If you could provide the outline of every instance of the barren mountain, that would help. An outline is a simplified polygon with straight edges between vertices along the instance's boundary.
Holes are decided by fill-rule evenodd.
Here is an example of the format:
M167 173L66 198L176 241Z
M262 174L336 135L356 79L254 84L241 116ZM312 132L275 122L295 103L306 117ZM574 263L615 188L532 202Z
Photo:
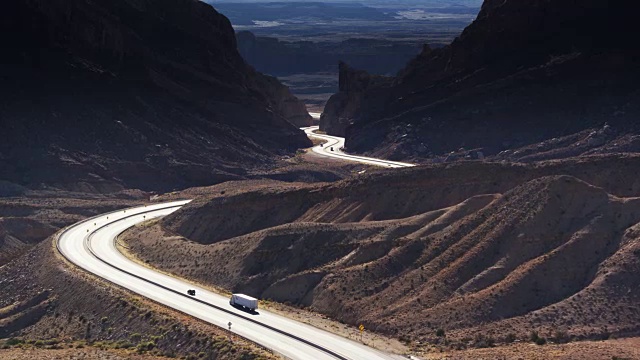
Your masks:
M123 188L162 190L214 183L235 178L248 169L273 164L277 157L309 145L309 141L296 126L312 121L303 104L275 79L258 73L244 62L237 51L234 32L228 20L209 5L196 0L165 0L157 1L19 0L6 5L0 15L0 38L3 44L3 55L0 61L0 126L2 133L0 144L0 171L3 180L29 187L40 187L42 183L68 190L82 190L80 184L89 184L99 191L116 191Z
M158 222L137 227L125 236L131 252L150 265L204 283L304 307L353 325L364 323L368 329L409 340L432 343L442 342L435 329L444 329L450 344L482 346L488 342L509 342L515 339L528 340L532 331L555 342L638 335L640 288L636 275L640 268L640 244L636 227L640 226L640 187L634 170L639 157L607 157L524 164L463 163L369 175L328 185L270 183L260 187L223 190L216 185L181 210Z
M340 135L344 131L348 151L370 153L395 159L414 158L429 158L461 149L477 149L487 155L577 133L590 128L601 128L607 121L619 136L638 132L638 88L640 69L638 49L627 37L636 29L634 14L640 10L635 2L622 2L612 7L598 1L486 0L476 20L449 46L439 49L425 48L392 82L364 87L346 86L327 103L327 110L320 126ZM351 72L343 72L344 79L354 79ZM614 152L615 145L599 151Z

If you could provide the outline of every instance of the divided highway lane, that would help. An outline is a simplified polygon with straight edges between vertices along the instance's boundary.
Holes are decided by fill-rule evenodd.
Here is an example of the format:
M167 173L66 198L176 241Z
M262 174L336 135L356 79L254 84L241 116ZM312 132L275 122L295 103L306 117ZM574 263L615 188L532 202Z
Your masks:
M356 156L344 153L340 150L344 147L345 139L340 137L314 133L320 127L316 126L301 128L305 132L308 137L328 141L321 146L316 146L312 148L312 151L323 156L341 159L343 160L378 166L391 168L414 167L414 164L399 162L360 156ZM331 147L333 147L333 151L331 151Z
M402 359L401 356L386 354L359 343L273 313L260 308L258 315L252 315L230 306L228 298L211 292L197 286L158 272L129 260L117 250L115 243L117 236L128 228L143 221L168 215L190 201L179 201L169 203L149 205L113 212L83 221L70 227L59 236L57 244L59 250L69 261L98 276L150 299L223 328L228 328L227 323L232 322L231 331L275 351L291 359L332 359L377 360ZM186 294L187 289L196 289L196 297L191 297Z

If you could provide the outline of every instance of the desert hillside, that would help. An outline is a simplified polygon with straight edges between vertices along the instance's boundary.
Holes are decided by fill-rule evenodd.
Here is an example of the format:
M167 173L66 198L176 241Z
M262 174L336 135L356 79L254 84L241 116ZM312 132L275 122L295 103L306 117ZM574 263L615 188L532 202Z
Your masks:
M0 192L0 267L19 257L24 254L37 244L48 238L62 228L92 216L122 208L141 204L148 200L148 194L138 191L128 191L116 192L106 195L87 193L75 193L52 191L33 191L24 189L19 193L9 194ZM93 188L88 187L92 193Z
M640 245L637 229L640 225L640 192L633 165L638 158L609 156L531 164L464 163L375 174L327 185L319 185L271 182L270 186L220 191L215 185L181 210L160 221L136 227L125 235L130 252L150 265L199 282L313 310L352 325L364 323L367 329L421 344L444 344L435 331L442 328L449 346L467 347L499 342L528 341L532 332L553 342L638 336L640 285L636 276L640 268Z
M0 143L0 172L4 181L31 188L41 188L43 184L67 190L82 191L85 183L108 192L128 188L163 190L215 183L240 177L249 169L273 165L275 160L311 143L296 126L310 123L311 119L302 103L274 78L262 75L246 64L237 51L234 32L228 19L203 2L191 0L134 1L128 0L104 1L71 0L36 1L20 0L9 3L0 15L0 36L4 49L0 65L0 125L3 137Z
M25 253L36 244L46 239L60 229L89 217L112 211L116 209L147 203L154 194L138 190L120 190L120 185L81 182L75 183L76 192L62 191L55 189L33 190L14 184L0 181L0 267ZM269 169L253 169L238 177L240 180L220 185L224 192L231 194L242 184L255 190L269 186L269 179L285 182L320 183L336 181L349 177L352 171L361 167L349 164L329 166L322 163L307 163L299 156L280 162L282 166ZM209 194L208 187L196 188L181 192L192 197Z
M427 47L391 81L381 84L366 80L366 74L355 77L352 71L342 71L340 91L327 103L320 127L338 135L346 135L346 147L350 151L397 159L434 159L460 149L477 149L486 156L587 130L595 131L608 123L614 131L609 137L620 138L638 132L638 80L640 73L638 50L625 36L634 32L638 4L631 2L608 7L599 1L500 1L486 0L477 18L447 47L436 49ZM616 142L598 138L589 146L606 152L618 147Z
M458 204L473 196L487 194L504 193L523 183L543 176L570 175L599 187L616 196L629 197L640 193L640 181L634 169L640 166L640 156L620 156L608 155L529 164L511 163L471 162L426 166L389 172L381 171L360 175L354 178L329 184L263 183L243 183L233 182L212 187L186 191L183 196L195 199L180 211L163 219L163 225L172 231L202 243L210 243L274 226L303 221L343 223L373 220L390 220L408 217Z
M84 272L66 262L55 249L52 241L43 241L19 258L0 268L0 357L27 359L78 358L98 359L113 358L190 358L205 357L209 359L271 359L272 355L214 326L197 321L125 291Z
M254 360L327 356L438 359L640 359L640 49L628 36L637 33L638 4L630 2L523 0L485 0L477 17L448 47L427 46L395 76L376 75L339 61L339 92L330 98L320 120L320 132L306 134L299 128L313 123L304 103L276 78L259 73L241 57L276 73L317 68L329 59L378 61L370 70L389 68L416 49L409 43L394 48L384 40L419 36L419 29L396 33L383 19L436 24L435 38L450 36L445 24L470 23L469 6L483 0L433 1L451 10L452 20L441 19L419 0L414 11L400 11L397 1L376 0L374 9L362 4L308 3L226 4L246 21L234 25L205 0L12 0L0 12L0 230L0 358L170 359ZM288 22L301 37L271 38L234 30L268 28L283 33L284 22L257 20L261 10L272 16L295 14ZM308 81L310 95L322 78L300 73L282 81ZM364 39L352 37L366 25L358 16L372 16L374 31ZM341 154L341 150L412 162L401 164ZM340 149L343 140L320 135L321 131L346 137L346 149ZM308 35L325 39L322 46L308 41ZM99 215L67 232L71 224Z

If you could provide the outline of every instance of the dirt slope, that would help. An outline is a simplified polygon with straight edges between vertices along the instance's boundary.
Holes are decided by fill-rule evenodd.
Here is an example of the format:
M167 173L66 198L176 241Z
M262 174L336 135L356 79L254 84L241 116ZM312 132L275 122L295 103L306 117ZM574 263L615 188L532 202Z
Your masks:
M0 350L0 356L6 360L62 360L66 359L83 360L123 360L128 359L151 360L157 360L168 359L168 357L146 354L142 355L134 354L130 351L122 350L85 349L83 344L81 349L74 348L74 344L69 344L70 348L62 348L62 346L56 345L43 346L24 349L20 348Z
M234 182L217 191L215 187L197 195L193 202L163 220L163 225L168 229L198 242L209 243L254 231L291 222L309 221L324 222L355 222L369 220L384 220L404 218L457 204L473 196L482 194L503 193L524 182L543 176L567 174L604 188L607 192L624 197L640 194L640 179L634 169L640 165L640 156L604 156L529 164L468 162L460 164L440 165L388 172L376 172L345 181L325 185L266 183L254 189L249 186L238 186L234 192ZM188 198L192 193L185 193Z
M25 191L21 196L11 197L0 197L0 266L5 264L25 253L35 245L44 240L60 229L88 217L142 203L148 200L148 194L137 191L131 191L116 193L108 195L46 191Z
M274 183L271 189L202 197L192 206L167 219L135 228L125 236L132 252L150 265L208 284L308 308L353 325L364 323L368 329L408 340L438 344L444 341L434 330L445 329L449 346L480 346L488 340L502 342L528 339L532 331L559 343L568 339L605 339L609 337L638 335L640 294L637 274L640 270L640 205L633 167L621 168L579 160L530 165L509 165L464 163L444 169L416 169L390 174L381 174L324 186L281 187ZM571 173L601 186L596 186L570 175L547 175L554 172ZM227 225L231 213L244 219ZM630 166L636 159L617 159Z
M556 359L569 360L578 360L591 359L595 360L610 359L618 360L627 359L636 359L640 358L640 338L631 338L631 339L600 341L584 341L582 342L547 346L543 347L532 344L521 343L513 345L488 348L457 351L447 351L443 353L427 353L421 357L427 360L484 360L507 359L538 360Z
M181 314L166 309L99 280L81 271L62 260L50 241L44 241L16 260L0 268L0 339L0 343L9 347L66 347L70 346L83 347L127 349L124 354L147 353L172 357L181 356L204 356L210 359L247 359L272 358L268 354L228 334L220 329L194 320Z

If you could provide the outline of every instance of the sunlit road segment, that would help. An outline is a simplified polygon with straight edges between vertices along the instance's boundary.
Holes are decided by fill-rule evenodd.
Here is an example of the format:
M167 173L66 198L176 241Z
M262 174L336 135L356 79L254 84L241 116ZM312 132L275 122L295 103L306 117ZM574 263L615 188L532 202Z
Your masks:
M139 264L124 256L116 247L117 236L127 229L144 221L165 216L177 210L190 200L172 202L136 207L104 214L78 223L69 227L61 233L57 240L57 247L61 254L71 262L87 271L113 283L169 307L231 331L276 352L289 359L343 359L366 360L400 359L404 357L384 353L365 345L259 308L257 314L251 314L232 307L228 298L180 279L175 278ZM196 289L196 297L187 295L187 289Z
M312 151L322 156L370 165L392 168L414 167L414 164L399 162L347 154L342 151L345 143L345 139L340 137L316 133L319 128L318 126L301 128L309 138L327 141L321 145L316 146L312 148Z

